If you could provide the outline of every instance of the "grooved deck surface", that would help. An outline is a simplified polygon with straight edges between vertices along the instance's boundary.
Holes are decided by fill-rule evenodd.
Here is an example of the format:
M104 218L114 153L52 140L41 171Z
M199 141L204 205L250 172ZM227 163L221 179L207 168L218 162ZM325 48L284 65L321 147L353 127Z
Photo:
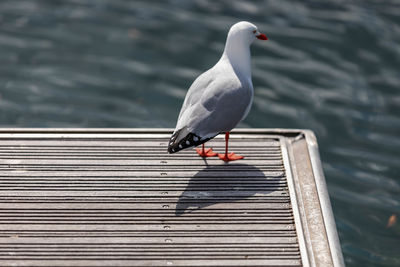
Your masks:
M21 266L301 266L301 259L282 156L280 139L273 136L262 135L231 134L231 150L246 156L244 160L226 164L216 158L201 159L192 149L168 156L166 150L169 134L152 135L140 134L113 135L113 133L99 135L91 134L45 135L18 135L0 139L0 266L16 265ZM218 152L223 152L224 142L221 137L207 143Z

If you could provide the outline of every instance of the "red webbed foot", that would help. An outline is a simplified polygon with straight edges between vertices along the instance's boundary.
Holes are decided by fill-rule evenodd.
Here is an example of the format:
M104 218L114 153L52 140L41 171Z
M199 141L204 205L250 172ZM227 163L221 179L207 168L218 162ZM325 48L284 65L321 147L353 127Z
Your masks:
M232 152L233 153L219 154L218 153L219 158L224 161L227 162L237 160L243 159L244 157L245 156L241 156L236 154Z
M226 162L242 159L245 157L238 155L237 155L234 153L228 153L228 143L230 134L231 133L227 132L225 134L225 154L218 154L218 155L220 159Z
M218 153L216 153L211 149L213 148L203 149L205 148L199 149L201 148L196 148L197 153L202 157L213 157L218 155Z

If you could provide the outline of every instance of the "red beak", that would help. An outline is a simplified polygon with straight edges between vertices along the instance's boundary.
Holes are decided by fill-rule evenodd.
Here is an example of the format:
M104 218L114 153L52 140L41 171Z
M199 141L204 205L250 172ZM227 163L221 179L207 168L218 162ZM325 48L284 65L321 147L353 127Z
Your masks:
M268 40L267 36L264 34L259 34L261 35L257 35L256 37L261 40Z

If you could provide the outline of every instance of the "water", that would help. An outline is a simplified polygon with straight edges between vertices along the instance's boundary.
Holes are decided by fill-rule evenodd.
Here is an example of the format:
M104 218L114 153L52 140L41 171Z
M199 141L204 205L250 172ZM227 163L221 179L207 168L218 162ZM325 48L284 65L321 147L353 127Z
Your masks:
M400 135L400 2L395 0L311 1L226 1L203 0L192 1L52 0L1 0L0 8L0 126L5 127L173 127L187 89L195 77L215 63L222 52L227 31L231 25L240 20L251 20L270 38L268 42L256 41L252 48L253 82L256 90L253 108L241 127L308 128L314 130L318 138L330 195L347 266L400 266L400 222L387 229L388 218L392 215L400 216L400 169L399 165Z

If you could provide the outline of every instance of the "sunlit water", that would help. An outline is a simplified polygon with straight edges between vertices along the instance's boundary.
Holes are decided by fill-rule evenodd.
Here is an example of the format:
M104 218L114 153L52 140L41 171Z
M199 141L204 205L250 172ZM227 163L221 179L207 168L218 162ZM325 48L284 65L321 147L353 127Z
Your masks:
M227 31L231 25L240 20L250 20L269 36L269 42L255 42L252 48L253 81L255 89L254 106L241 127L306 128L314 130L318 138L336 221L347 266L400 266L400 222L386 228L390 215L400 216L400 93L400 1L325 1L226 1L204 0L192 1L52 0L44 1L1 0L0 8L0 126L5 127L173 127L187 89L196 76L216 63L222 51Z

